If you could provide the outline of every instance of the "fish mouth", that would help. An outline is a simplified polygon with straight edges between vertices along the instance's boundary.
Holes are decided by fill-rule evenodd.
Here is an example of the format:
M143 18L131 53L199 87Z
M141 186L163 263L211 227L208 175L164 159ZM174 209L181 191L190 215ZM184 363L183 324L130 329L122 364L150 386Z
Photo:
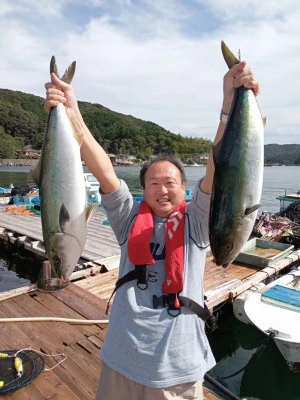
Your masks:
M231 263L225 263L223 264L222 265L223 270L224 269L228 267L230 264Z
M223 269L227 268L230 264L230 262L219 262L215 260L217 259L215 259L213 260L215 264L219 267L220 265Z
M51 267L51 265L49 261L44 261L42 265L41 271L40 271L37 283L37 290L45 292L53 292L62 290L68 286L71 280L65 279L62 277L53 276L53 271Z

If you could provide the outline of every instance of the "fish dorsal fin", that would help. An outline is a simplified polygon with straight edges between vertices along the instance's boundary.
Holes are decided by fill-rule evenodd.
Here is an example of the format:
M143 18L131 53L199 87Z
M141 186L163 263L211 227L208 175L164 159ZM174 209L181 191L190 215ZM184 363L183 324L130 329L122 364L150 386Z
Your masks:
M231 68L235 65L240 63L240 61L231 51L227 46L224 41L221 41L221 48L224 59L229 69Z
M97 203L91 203L87 205L86 210L86 221L89 222L89 221L94 214L97 210L99 204Z
M75 73L76 65L76 61L73 61L69 67L67 68L62 77L61 80L68 84L70 84L71 83ZM59 79L59 76L56 61L55 56L52 56L50 63L50 73L55 73L55 74Z
M256 204L254 205L246 208L244 213L245 215L249 215L254 212L260 208L261 204Z
M59 214L59 225L61 229L61 231L66 231L66 226L69 225L70 221L70 215L64 203L61 206Z

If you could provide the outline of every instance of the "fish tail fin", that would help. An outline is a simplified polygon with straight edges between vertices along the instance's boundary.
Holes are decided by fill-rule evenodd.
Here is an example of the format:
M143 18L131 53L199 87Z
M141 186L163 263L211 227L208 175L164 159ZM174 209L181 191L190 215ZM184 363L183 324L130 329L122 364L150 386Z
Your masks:
M70 84L71 83L75 73L76 63L76 61L73 61L69 67L67 68L62 77L61 80L68 84ZM52 56L50 63L50 73L55 73L55 74L59 79L59 76L56 61L55 56Z
M235 65L240 63L240 61L231 51L227 46L224 41L221 41L221 48L224 59L229 69L230 69Z

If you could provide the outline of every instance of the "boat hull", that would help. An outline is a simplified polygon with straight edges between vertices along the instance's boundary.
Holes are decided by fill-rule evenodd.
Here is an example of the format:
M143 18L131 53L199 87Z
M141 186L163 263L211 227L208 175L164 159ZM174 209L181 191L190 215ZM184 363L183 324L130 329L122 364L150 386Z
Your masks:
M288 287L294 279L300 279L300 270L291 272L263 287L258 288L258 291L250 290L237 297L234 302L234 314L236 318L245 323L250 323L266 334L273 338L278 348L283 356L293 369L292 365L296 363L300 363L300 309L292 308L286 308L287 306L280 306L262 301L262 293L268 289L277 285Z

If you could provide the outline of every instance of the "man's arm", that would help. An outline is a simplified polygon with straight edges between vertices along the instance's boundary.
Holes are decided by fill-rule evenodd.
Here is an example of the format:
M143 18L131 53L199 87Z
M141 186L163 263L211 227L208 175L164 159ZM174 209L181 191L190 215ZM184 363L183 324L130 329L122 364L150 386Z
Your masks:
M79 136L82 136L81 155L83 160L92 174L96 177L100 184L101 190L104 193L111 193L120 187L120 181L116 175L110 159L99 143L95 140L85 123L79 110L75 94L71 86L62 81L53 73L51 75L51 82L45 84L47 95L45 103L45 110L49 112L51 108L62 102L65 106L69 117L74 129Z
M223 81L223 99L222 110L225 114L229 114L234 96L235 89L241 86L245 86L247 88L252 89L256 96L259 92L259 85L254 76L250 68L246 64L245 62L241 62L230 69L225 75ZM211 194L212 190L213 180L215 168L212 153L212 149L209 156L206 170L206 174L201 183L200 189L205 193ZM216 136L212 145L216 145L220 141L223 136L225 130L226 124L220 121L217 131Z

